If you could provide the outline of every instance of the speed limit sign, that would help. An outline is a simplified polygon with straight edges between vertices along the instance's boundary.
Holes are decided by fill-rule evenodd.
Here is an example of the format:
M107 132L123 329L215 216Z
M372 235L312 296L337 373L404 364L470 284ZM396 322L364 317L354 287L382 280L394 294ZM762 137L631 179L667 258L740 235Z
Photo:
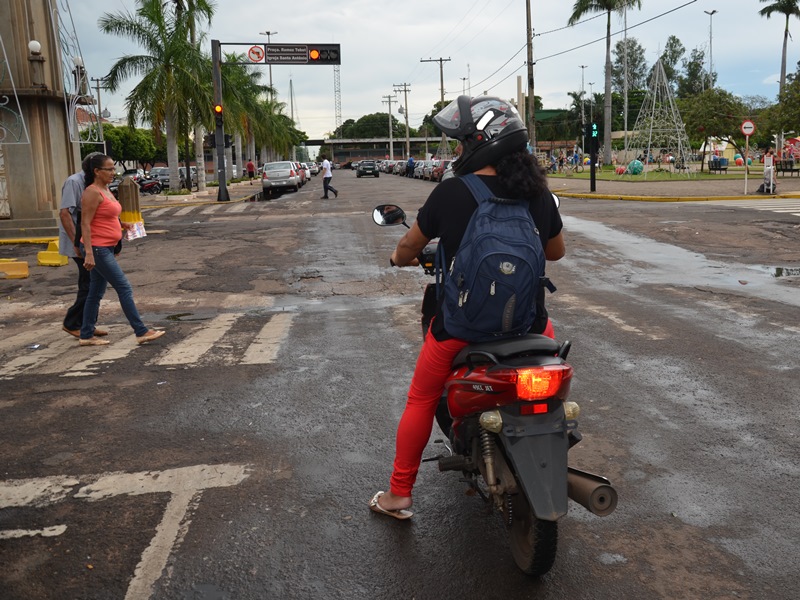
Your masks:
M752 135L755 131L755 126L753 122L749 120L745 120L741 126L741 131L744 135L748 137Z

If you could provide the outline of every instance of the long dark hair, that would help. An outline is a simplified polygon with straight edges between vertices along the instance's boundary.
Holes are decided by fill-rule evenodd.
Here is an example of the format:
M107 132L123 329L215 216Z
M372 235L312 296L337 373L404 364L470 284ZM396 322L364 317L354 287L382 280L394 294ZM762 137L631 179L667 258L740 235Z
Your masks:
M99 153L91 157L86 157L89 159L84 161L83 166L85 178L85 182L87 186L93 184L95 179L95 175L94 170L103 167L105 162L110 159L110 157L100 153Z
M532 200L548 189L545 170L539 165L535 156L529 153L527 148L507 155L500 159L495 167L499 181L502 186L511 198L527 198Z

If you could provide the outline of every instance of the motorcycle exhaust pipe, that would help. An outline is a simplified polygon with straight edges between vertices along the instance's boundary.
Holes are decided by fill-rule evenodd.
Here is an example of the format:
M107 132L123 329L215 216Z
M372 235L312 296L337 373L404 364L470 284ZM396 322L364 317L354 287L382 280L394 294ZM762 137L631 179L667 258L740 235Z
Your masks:
M611 485L610 481L603 477L568 467L567 486L568 497L581 505L594 514L600 516L608 516L615 510L618 498L616 490Z

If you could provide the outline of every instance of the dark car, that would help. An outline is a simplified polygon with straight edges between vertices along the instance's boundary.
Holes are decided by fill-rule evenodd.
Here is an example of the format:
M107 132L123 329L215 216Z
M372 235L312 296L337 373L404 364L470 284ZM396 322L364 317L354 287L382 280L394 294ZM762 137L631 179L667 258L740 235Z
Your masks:
M359 178L363 176L370 176L379 177L380 172L375 160L363 160L359 162L357 169L357 177Z
M168 167L153 167L150 171L148 175L149 179L157 179L163 188L168 188L170 180L169 169Z
M437 182L441 182L444 174L447 169L452 161L450 160L443 160L438 163L433 169L431 175L431 180Z

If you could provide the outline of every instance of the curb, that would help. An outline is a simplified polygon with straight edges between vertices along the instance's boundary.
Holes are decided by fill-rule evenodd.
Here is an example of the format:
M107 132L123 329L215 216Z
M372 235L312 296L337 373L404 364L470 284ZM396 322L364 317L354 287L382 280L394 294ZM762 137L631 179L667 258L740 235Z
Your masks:
M732 200L754 200L795 199L799 197L793 194L761 195L757 196L747 195L713 196L643 196L608 194L584 193L571 193L566 191L558 192L553 191L557 196L584 199L592 199L626 201L661 202L684 202L707 201Z

